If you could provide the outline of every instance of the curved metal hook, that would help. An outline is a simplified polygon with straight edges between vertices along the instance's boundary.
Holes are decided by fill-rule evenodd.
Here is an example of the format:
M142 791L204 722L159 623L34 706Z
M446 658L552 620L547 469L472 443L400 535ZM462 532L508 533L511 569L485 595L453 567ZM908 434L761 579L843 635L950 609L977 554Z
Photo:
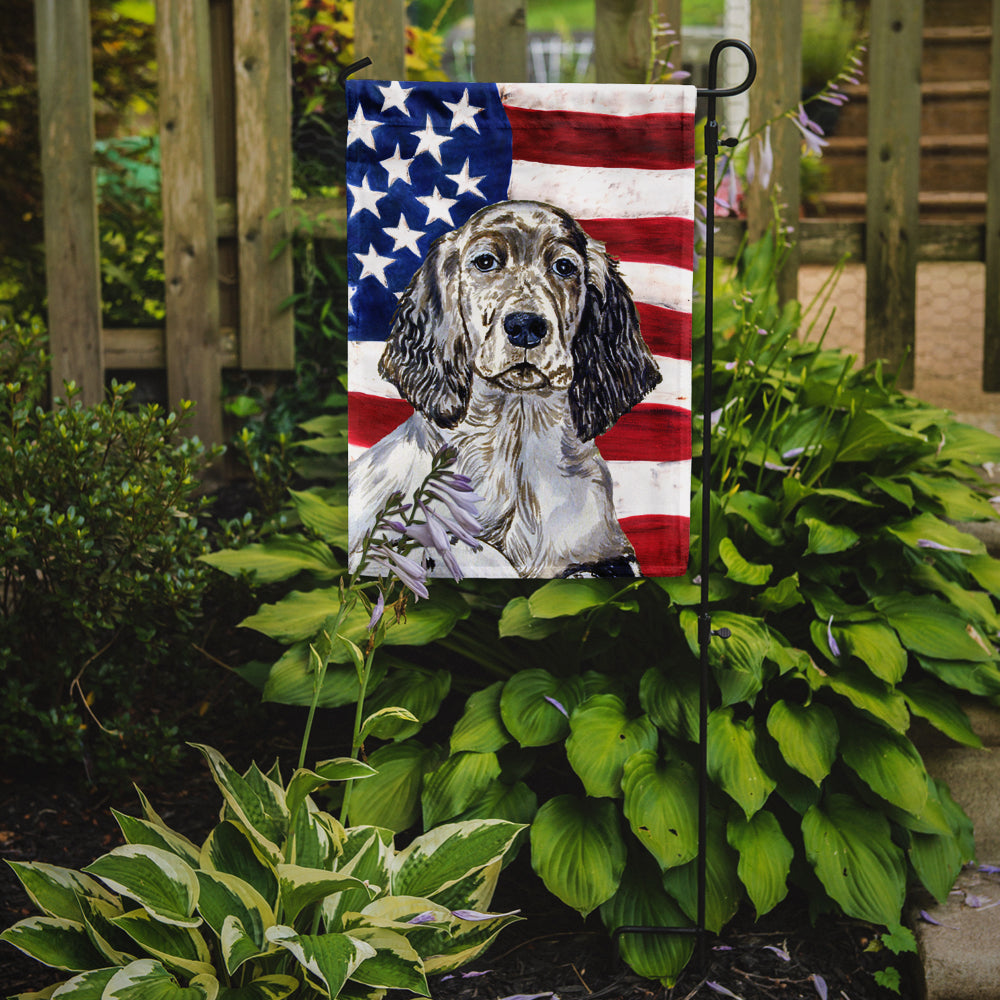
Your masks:
M757 71L756 57L750 45L739 39L723 39L714 46L710 55L709 64L709 87L698 89L698 96L712 98L734 96L742 93L749 89L755 79ZM717 89L718 62L721 54L726 48L736 48L743 52L747 60L748 66L748 72L744 81L736 87Z
M368 57L363 58L342 68L339 72L337 78L337 82L341 89L346 90L346 81L349 76L358 71L372 64L372 60Z

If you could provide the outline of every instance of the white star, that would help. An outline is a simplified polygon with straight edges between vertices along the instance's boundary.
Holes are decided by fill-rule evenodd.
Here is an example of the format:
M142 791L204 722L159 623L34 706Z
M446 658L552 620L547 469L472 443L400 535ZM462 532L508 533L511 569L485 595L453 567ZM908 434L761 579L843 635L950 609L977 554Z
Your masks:
M457 186L456 194L461 195L467 193L471 193L483 198L485 200L486 196L478 189L478 183L484 179L486 175L473 178L469 176L469 166L470 160L467 158L460 172L455 174L446 175L447 178L454 181Z
M394 262L394 258L379 255L371 244L368 251L364 254L355 252L354 256L362 262L362 270L359 281L368 276L374 276L382 285L387 287L387 280L385 276L385 270L388 265Z
M354 316L353 302L353 298L357 290L357 286L354 284L348 284L348 296L347 301L349 314Z
M362 108L359 104L354 118L349 121L347 143L348 147L354 141L359 139L366 145L373 149L377 148L372 134L376 128L380 127L381 123L365 119Z
M394 227L385 227L384 232L394 238L393 252L405 247L417 256L421 256L418 244L419 238L426 234L422 231L411 230L403 214L401 212L398 225Z
M478 133L479 129L474 116L484 108L470 105L468 88L458 103L453 103L445 101L443 103L452 113L452 119L449 131L453 131L464 124Z
M414 158L422 152L428 152L438 163L442 165L440 146L445 142L451 140L450 136L436 134L433 129L430 115L427 114L424 130L412 132L411 134L419 138L419 144L414 154Z
M380 165L388 172L388 182L387 187L392 185L394 181L401 180L410 185L409 169L410 165L413 161L413 158L406 159L400 156L400 148L398 142L394 154L389 158L380 161Z
M455 226L450 214L451 206L457 203L457 199L447 198L439 193L436 185L431 196L416 197L416 200L423 204L428 210L427 225L438 218L451 226Z
M372 191L369 187L367 175L364 175L361 186L348 184L348 188L353 196L353 201L350 211L351 216L364 210L369 210L378 218L377 202L387 194L384 192Z
M384 100L381 110L383 112L393 107L397 108L405 114L409 114L406 108L406 101L407 93L403 89L398 81L392 81L386 86L378 86L378 90L382 93Z

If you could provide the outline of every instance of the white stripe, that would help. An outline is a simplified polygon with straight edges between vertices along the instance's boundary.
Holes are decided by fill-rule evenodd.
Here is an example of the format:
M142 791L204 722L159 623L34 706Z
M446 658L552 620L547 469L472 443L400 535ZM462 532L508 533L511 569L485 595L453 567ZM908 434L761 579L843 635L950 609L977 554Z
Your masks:
M692 271L670 265L639 262L619 261L619 269L635 301L664 307L672 310L689 313L692 311Z
M546 111L561 110L565 111L622 115L665 113L695 113L697 91L693 86L662 85L582 84L539 84L506 83L497 85L501 102L518 108Z
M645 170L616 167L590 167L540 163L515 159L511 165L511 178L508 193L510 200L527 200L550 203L557 200L558 206L575 218L627 218L673 216L690 220L694 219L694 169L688 168L673 170Z
M631 516L650 515L690 516L691 477L691 463L689 459L669 462L653 463L638 461L608 461L613 481L613 496L616 517L620 519Z
M396 388L378 374L378 364L386 344L381 341L348 341L347 361L348 383L349 391L396 399L401 398Z
M691 365L690 361L658 356L653 356L663 380L644 398L643 402L670 406L688 410L691 410Z

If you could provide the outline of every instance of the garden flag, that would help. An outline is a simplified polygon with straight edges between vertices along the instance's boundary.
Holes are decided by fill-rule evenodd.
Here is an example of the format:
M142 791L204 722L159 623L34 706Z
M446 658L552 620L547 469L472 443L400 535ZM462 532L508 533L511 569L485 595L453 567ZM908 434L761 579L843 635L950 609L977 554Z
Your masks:
M436 502L452 521L468 525L465 508L476 509L479 550L451 535L451 554L465 575L475 577L670 576L687 571L691 446L691 323L694 215L694 87L651 85L406 83L350 80L347 84L349 474L350 545L356 562L364 536L391 494L401 490L409 504L443 446L454 448L454 471L471 480L464 507L446 489ZM426 548L425 564L433 576L455 569Z

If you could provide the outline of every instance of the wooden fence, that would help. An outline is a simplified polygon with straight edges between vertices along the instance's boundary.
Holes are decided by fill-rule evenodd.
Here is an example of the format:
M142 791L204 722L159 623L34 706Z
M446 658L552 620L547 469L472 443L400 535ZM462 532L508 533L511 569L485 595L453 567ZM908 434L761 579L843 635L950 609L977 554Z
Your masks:
M169 399L191 398L199 404L196 431L206 441L222 441L221 369L282 370L293 365L292 316L282 305L292 290L291 254L278 250L289 238L291 191L289 0L157 0L157 19L167 312L165 330L105 330L101 326L87 0L36 0L50 325L54 386L73 378L88 402L100 398L108 369L166 369ZM781 278L783 295L794 296L799 263L835 262L848 252L867 268L866 357L884 357L895 365L910 351L903 384L912 384L917 261L986 261L984 389L1000 391L1000 50L1000 0L993 0L989 138L990 164L986 223L921 223L918 216L920 61L923 3L916 0L871 0L867 212L865 222L785 218L798 235L795 249ZM751 128L799 102L802 0L752 0L751 37L760 68L750 95ZM595 68L600 82L641 82L648 72L650 12L657 0L595 0ZM474 0L477 79L523 80L527 76L525 6L531 0ZM775 169L768 189L748 192L746 222L726 219L716 245L720 254L732 253L745 228L758 235L772 216L771 199L777 192L785 205L798 206L800 137L790 122L774 133ZM356 0L356 51L373 59L369 76L405 79L405 0ZM315 236L342 239L346 212L343 200L300 205ZM658 16L680 26L682 0L658 0Z

